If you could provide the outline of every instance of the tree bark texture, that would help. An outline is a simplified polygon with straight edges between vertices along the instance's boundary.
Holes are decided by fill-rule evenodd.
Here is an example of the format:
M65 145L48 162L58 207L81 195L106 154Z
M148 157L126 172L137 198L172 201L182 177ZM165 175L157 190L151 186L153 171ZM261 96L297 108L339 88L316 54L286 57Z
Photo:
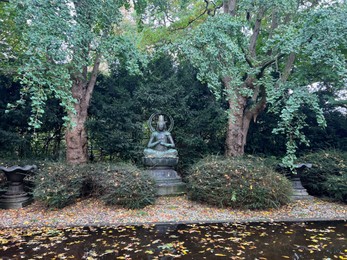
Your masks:
M246 119L244 114L244 110L246 105L246 99L238 94L235 98L231 98L228 100L229 106L229 112L228 125L226 137L226 156L240 156L244 154L244 147L246 143L246 138L248 130L249 124Z
M67 162L73 164L77 164L86 163L88 160L88 155L87 144L88 142L87 137L87 133L85 128L85 124L87 117L87 110L89 105L83 97L85 96L85 88L82 83L76 83L72 88L73 97L79 100L75 105L75 113L70 113L70 126L67 128L65 136L66 142L66 158ZM78 99L77 97L81 97L83 99Z
M226 136L226 143L225 156L242 156L244 153L245 147L247 140L247 136L251 120L256 121L257 116L265 109L266 105L266 99L265 90L261 88L258 88L253 85L253 79L248 77L242 87L243 88L250 88L254 90L254 94L252 98L248 98L244 96L236 90L233 95L228 98L229 110L228 126ZM226 89L239 89L230 87L230 78L224 78L223 83Z
M67 149L66 150L66 159L68 163L73 164L79 164L86 163L88 160L87 139L87 134L84 126L84 122L79 121L78 125L72 128L67 130L65 136Z
M88 141L87 132L85 126L87 120L88 114L88 109L90 102L91 96L94 89L95 84L100 63L100 55L98 55L95 60L92 72L90 76L89 80L87 80L87 70L88 69L84 68L82 77L76 77L76 78L72 87L72 95L77 101L74 106L75 110L75 113L69 113L70 121L70 126L67 128L65 136L66 144L66 159L68 163L73 164L80 164L88 162Z

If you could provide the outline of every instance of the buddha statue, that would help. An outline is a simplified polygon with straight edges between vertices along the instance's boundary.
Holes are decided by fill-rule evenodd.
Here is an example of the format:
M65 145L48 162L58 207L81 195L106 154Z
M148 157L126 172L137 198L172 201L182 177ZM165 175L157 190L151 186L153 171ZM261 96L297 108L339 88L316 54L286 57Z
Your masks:
M152 133L146 149L144 151L144 156L148 158L148 157L153 158L176 158L178 154L176 149L174 149L175 145L172 137L170 132L166 130L166 122L164 119L164 115L159 115L158 118L156 131L153 131Z
M162 113L156 113L151 115L150 119L148 121L149 127L152 132L147 147L144 151L143 164L146 166L148 174L156 180L158 190L157 193L159 196L170 195L179 195L185 193L185 184L183 183L181 178L174 169L178 162L178 153L175 148L175 144L170 132L172 130L174 122L170 115ZM170 124L169 128L167 131L165 117L169 118ZM158 118L157 121L156 128L155 130L152 124L154 118Z

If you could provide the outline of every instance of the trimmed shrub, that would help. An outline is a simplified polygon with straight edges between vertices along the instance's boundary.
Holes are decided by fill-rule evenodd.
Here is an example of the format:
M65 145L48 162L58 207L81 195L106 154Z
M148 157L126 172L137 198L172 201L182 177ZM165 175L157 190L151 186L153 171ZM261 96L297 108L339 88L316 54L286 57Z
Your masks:
M340 176L329 176L326 181L326 182L323 183L323 186L329 196L330 197L336 200L341 201L347 203L347 175L346 173Z
M77 198L89 196L100 197L107 204L118 204L130 209L141 208L154 203L157 192L155 182L146 173L131 165L119 165L121 166L102 164L88 164L75 166L56 163L49 163L45 164L40 164L39 169L33 178L34 185L33 192L34 199L43 202L48 208L61 208L66 206L75 202Z
M142 208L148 205L154 204L156 196L157 190L155 181L146 173L131 165L122 165L120 166L113 166L101 174L96 179L96 183L99 188L99 192L101 193L101 198L107 205L119 205L131 209L135 209Z
M34 199L43 202L47 207L52 208L62 208L66 206L75 202L78 197L80 197L83 185L84 179L84 174L86 170L86 166L83 167L79 166L74 166L56 163L50 163L48 164L41 164L37 172L33 178L34 186L33 191L32 191Z
M292 193L292 187L290 182L283 176L275 172L270 168L265 166L261 160L256 158L231 158L209 157L200 161L191 168L188 178L188 195L190 199L222 207L228 207L248 209L256 209L277 208L290 202L290 197Z
M304 186L310 194L318 196L326 196L331 197L337 199L342 197L340 191L343 187L343 180L346 180L347 170L347 152L343 152L338 150L323 150L317 152L311 153L303 156L299 158L301 162L312 163L312 168L303 170L301 174L301 179ZM342 181L340 186L339 180ZM337 194L334 194L336 190Z

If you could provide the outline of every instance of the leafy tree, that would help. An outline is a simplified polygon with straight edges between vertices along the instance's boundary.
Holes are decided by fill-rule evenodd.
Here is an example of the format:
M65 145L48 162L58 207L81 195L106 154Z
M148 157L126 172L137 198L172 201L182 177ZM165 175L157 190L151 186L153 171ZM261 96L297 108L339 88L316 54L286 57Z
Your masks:
M42 118L42 127L34 132L33 129L28 129L28 119L31 113L29 106L21 106L13 110L7 111L7 103L13 103L20 98L20 90L22 86L10 75L4 75L0 74L0 150L0 154L6 157L14 158L18 156L19 158L28 157L36 157L41 156L57 158L60 154L62 147L63 132L64 130L62 118L65 114L57 99L51 99L47 100L47 104L44 115Z
M13 82L13 77L0 74L0 97L1 95L0 104L0 152L2 156L10 156L15 157L16 155L22 157L26 156L31 154L31 131L28 131L27 118L30 113L30 110L24 107L10 112L11 113L5 113L7 105L7 103L14 102L19 98L19 94L20 84Z
M172 133L179 152L180 162L180 168L187 166L197 159L207 154L223 153L226 115L219 102L216 102L206 85L201 84L196 78L196 70L188 63L176 64L170 55L163 55L152 58L142 76L130 76L122 64L112 67L110 77L100 77L97 82L97 87L93 96L89 112L90 116L88 123L92 145L93 156L98 160L108 158L112 159L117 158L141 163L141 158L149 137L149 130L146 123L152 113L161 111L169 113L175 121L175 126Z
M184 168L207 154L215 154L223 153L224 145L226 114L223 109L225 106L223 101L216 102L213 96L209 91L206 84L202 84L196 78L197 70L193 68L189 62L183 62L177 65L173 58L168 55L164 55L153 60L144 76L145 78L137 90L135 96L139 101L145 120L154 112L158 112L162 111L167 112L172 116L175 122L175 126L173 132L174 139L179 152L181 168ZM147 134L146 138L150 137Z
M56 1L45 1L24 0L20 1L10 1L10 5L17 10L17 26L25 23L26 26L22 32L22 43L26 46L25 59L20 69L20 76L23 87L21 92L22 98L18 103L23 103L24 97L29 95L33 115L29 123L32 128L40 128L40 119L44 113L44 106L49 97L54 97L60 101L60 105L68 112L64 119L68 123L65 134L66 148L66 157L68 162L78 164L88 161L87 152L87 135L85 127L87 112L101 63L106 59L114 61L114 57L121 55L127 63L127 67L134 72L138 69L136 50L129 39L130 35L121 35L124 28L120 26L122 18L121 7L129 7L127 0L110 0L102 1L90 0L72 1L68 0Z
M326 121L327 127L323 129L313 125L314 117L312 112L304 106L301 108L302 112L306 115L307 119L307 126L303 130L305 135L307 136L311 144L307 147L300 147L300 152L309 150L313 151L327 149L338 149L342 151L346 151L347 147L347 117L346 110L341 106L339 102L334 102L338 96L341 91L335 93L333 89L324 87L315 92L318 96L320 105L323 109Z
M142 153L143 147L142 141L143 137L143 119L138 100L134 96L135 88L140 84L141 76L131 76L123 66L116 66L116 68L112 68L110 76L101 76L96 83L96 89L91 102L91 106L88 112L90 116L87 124L90 135L91 151L90 158L97 160L104 160L107 158L111 160L118 159L136 161Z
M306 117L307 126L303 127L303 132L309 141L309 146L304 145L300 145L298 154L301 155L311 151L322 150L331 148L338 149L343 151L347 149L347 116L336 110L328 110L324 109L324 115L327 126L324 128L315 125L316 116L312 111L305 106L302 106L301 111ZM285 151L286 136L283 134L273 135L272 131L277 125L280 120L279 116L267 111L258 117L257 123L251 122L249 133L249 140L245 148L245 153L258 154L262 154L268 156L272 156L281 157L285 156L286 150Z
M20 27L15 26L15 22L16 10L11 6L5 3L9 1L0 1L0 73L6 75L10 75L15 74L20 62L20 58L23 53L23 46L19 43L21 42Z
M342 88L346 79L346 73L347 9L345 1L300 1L296 0L284 1L271 0L251 1L247 0L203 1L184 1L184 6L176 5L176 9L169 6L161 16L156 13L153 17L144 19L148 24L163 25L154 32L144 29L144 44L151 45L175 41L172 51L183 54L198 70L198 79L207 83L212 92L218 97L225 96L229 104L229 119L226 140L226 155L233 156L243 155L250 123L270 104L282 119L274 132L286 134L287 140L286 145L287 155L284 159L284 164L293 164L298 143L307 142L302 130L306 120L299 108L304 104L309 105L316 114L318 124L324 127L325 121L317 97L308 91L307 86L316 82L323 82L335 88ZM172 22L166 23L152 22L153 18L162 21L164 17Z

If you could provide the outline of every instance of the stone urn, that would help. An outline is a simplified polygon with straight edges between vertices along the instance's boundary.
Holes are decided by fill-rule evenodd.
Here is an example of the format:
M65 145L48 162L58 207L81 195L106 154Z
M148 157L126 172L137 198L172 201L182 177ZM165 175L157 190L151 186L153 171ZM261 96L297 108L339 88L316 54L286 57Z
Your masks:
M31 203L31 199L27 192L24 191L24 185L23 181L26 176L32 172L37 169L36 165L26 165L22 167L18 166L6 167L0 166L0 171L4 172L9 183L8 189L4 194L0 196L0 208L7 209L12 209L25 207Z

